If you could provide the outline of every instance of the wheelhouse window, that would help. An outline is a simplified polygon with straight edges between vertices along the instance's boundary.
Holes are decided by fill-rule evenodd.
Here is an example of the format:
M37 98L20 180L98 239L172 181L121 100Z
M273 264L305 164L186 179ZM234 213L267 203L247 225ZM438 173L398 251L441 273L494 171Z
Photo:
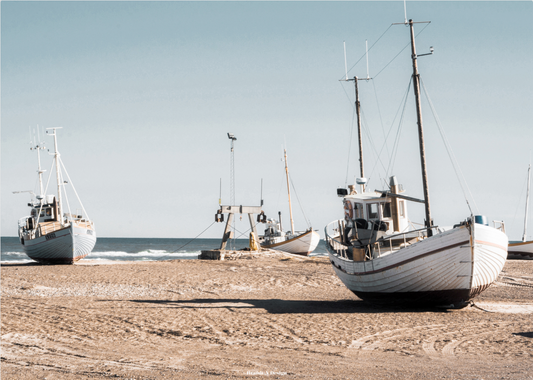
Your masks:
M368 219L378 219L379 217L378 207L378 203L372 203L367 205Z
M401 217L405 217L405 210L404 201L400 201L399 204L399 213Z
M355 203L354 206L354 219L364 219L363 204L359 203Z
M392 216L391 209L391 204L392 203L388 202L382 205L382 212L383 218L389 218Z

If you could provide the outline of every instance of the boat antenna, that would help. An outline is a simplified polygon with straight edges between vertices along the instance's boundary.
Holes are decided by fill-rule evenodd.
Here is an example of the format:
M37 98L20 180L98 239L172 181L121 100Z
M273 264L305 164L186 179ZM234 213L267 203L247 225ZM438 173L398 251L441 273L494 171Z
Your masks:
M222 189L221 191L222 187L222 178L220 178L219 187L219 205L221 205L221 193Z
M348 80L347 71L346 72L344 81L354 81L355 91L355 105L357 117L358 133L359 152L360 170L360 175L363 180L365 178L364 174L363 151L362 140L362 136L361 117L359 96L358 85L359 78L356 76ZM368 46L366 43L367 67L367 77L363 79L367 81L373 78L369 78L368 69ZM361 187L363 193L365 190L365 185L366 181L361 181ZM344 44L345 63L346 61L346 49Z
M348 81L347 70L347 66L346 49L346 45L345 41L343 41L344 47L344 52L345 68L345 81Z
M234 142L238 139L231 133L227 133L228 138L231 140L231 152L230 173L230 187L231 205L234 206L235 204L235 177L234 156Z
M529 203L530 188L531 178L531 163L528 168L528 179L527 184L526 203L525 211L524 226L524 231L522 241L526 243L527 226L527 222Z
M49 135L54 137L54 150L55 148L54 158L56 169L56 176L58 191L58 198L57 202L58 208L58 213L57 217L61 224L63 224L62 219L63 212L62 211L62 196L61 185L62 187L61 178L61 168L59 164L59 160L60 154L58 150L56 129L62 129L62 127L55 127L53 128L47 128L47 132ZM50 129L53 132L49 132Z
M404 21L405 19L404 24L408 25L406 24L408 24L406 10L406 0L404 0Z
M36 150L37 152L38 164L38 173L40 193L39 194L41 198L43 197L44 193L43 183L42 178L42 174L46 171L41 168L40 154L40 150L44 150L45 148L45 143L40 141L39 127L37 124L37 138L35 138L35 132L30 142L31 144L30 150ZM31 137L31 131L30 133L30 139ZM42 203L42 199L41 200Z

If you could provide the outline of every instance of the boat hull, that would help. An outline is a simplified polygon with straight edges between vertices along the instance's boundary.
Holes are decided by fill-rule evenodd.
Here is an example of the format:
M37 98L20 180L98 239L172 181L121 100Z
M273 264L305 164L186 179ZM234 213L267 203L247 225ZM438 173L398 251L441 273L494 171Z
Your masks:
M293 254L297 254L299 255L306 256L315 250L320 240L320 235L315 231L309 230L293 238L280 242L272 244L261 244L261 247L271 249L273 249Z
M505 234L493 228L477 224L472 224L468 227L462 226L433 236L391 253L366 261L352 261L339 254L328 241L326 244L330 260L337 275L346 286L361 299L373 302L392 304L401 303L461 307L488 287L494 282L503 268L506 259L508 240Z
M96 235L93 229L72 225L62 229L34 239L23 241L23 249L28 257L42 264L71 264L85 257L91 252L95 245L96 241Z
M516 259L533 260L533 241L527 241L525 242L510 242L508 249L508 259Z

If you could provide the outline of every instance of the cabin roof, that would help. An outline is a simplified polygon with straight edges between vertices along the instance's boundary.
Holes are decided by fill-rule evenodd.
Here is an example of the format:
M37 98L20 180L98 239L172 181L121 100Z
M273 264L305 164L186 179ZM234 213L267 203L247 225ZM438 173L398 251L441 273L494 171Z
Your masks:
M347 199L354 201L363 201L361 202L369 201L373 201L382 200L382 201L386 198L382 196L382 193L376 192L372 192L370 193L361 193L350 195L345 196L344 198Z

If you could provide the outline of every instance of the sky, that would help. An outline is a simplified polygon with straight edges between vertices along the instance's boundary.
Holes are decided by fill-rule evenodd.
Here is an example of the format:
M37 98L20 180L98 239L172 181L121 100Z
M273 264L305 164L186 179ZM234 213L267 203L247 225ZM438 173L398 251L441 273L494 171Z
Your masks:
M405 18L428 22L415 25L417 53L424 54L433 46L434 54L417 59L424 90L422 105L432 216L436 225L449 226L464 220L472 213L486 215L489 220L503 220L511 240L520 239L523 233L527 169L533 158L533 1L406 1L393 1L297 2L21 2L1 1L1 235L17 236L17 219L29 214L29 193L12 194L20 190L37 190L37 158L29 143L31 129L58 127L58 143L63 161L99 237L220 238L225 225L213 224L221 193L222 204L230 204L230 132L237 136L234 153L236 205L259 206L262 196L266 216L276 217L279 210L289 228L283 150L287 148L296 229L307 228L306 219L322 236L325 225L343 217L342 201L335 189L352 184L359 175L356 132L354 128L354 82L345 82L344 41L349 77L366 77L368 71L372 80L358 82L363 118L363 150L368 189L385 189L390 175L395 175L410 196L423 198L413 92L409 86L412 70L409 47L409 28L402 24ZM413 222L423 222L423 207L410 203L409 213ZM247 238L248 222L245 214L235 227ZM48 171L52 157L46 153L41 160ZM44 137L47 147L53 152L53 139ZM533 237L533 224L530 217L528 239ZM366 42L369 46L367 67L365 56ZM447 152L442 135L453 153Z

